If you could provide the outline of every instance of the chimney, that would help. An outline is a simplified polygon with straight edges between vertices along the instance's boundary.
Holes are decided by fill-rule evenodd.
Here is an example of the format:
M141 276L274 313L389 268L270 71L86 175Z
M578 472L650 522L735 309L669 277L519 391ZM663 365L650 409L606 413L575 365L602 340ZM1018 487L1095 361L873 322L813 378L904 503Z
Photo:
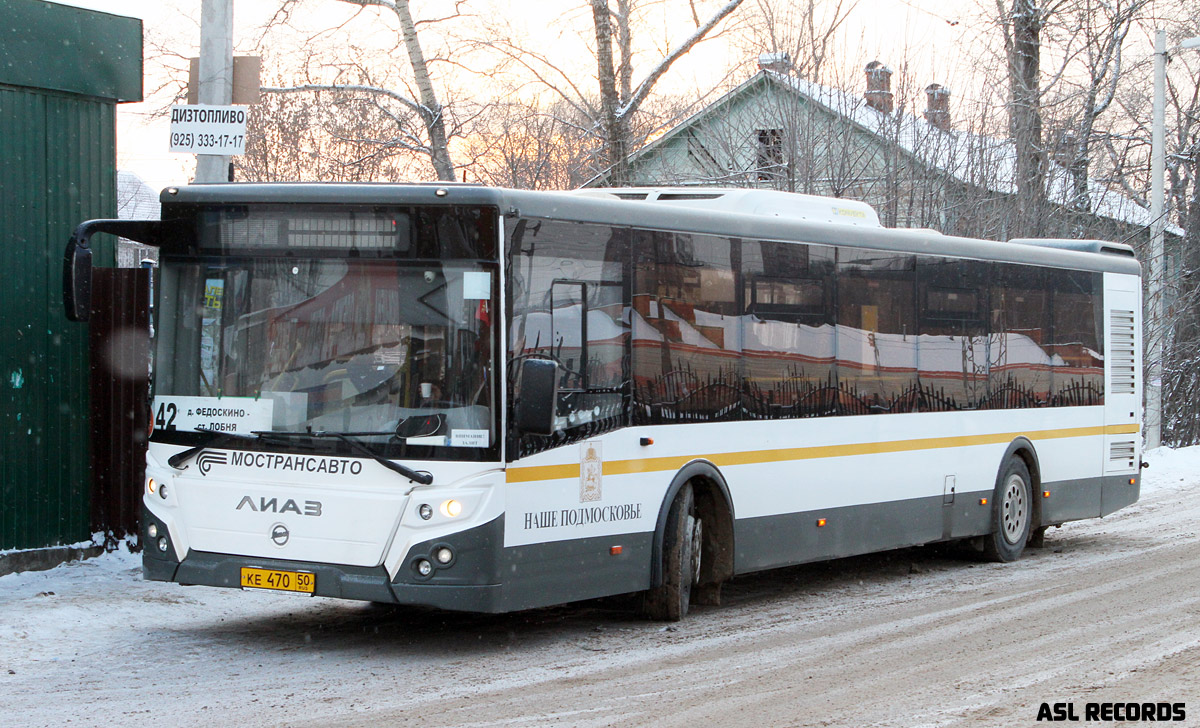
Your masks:
M1077 139L1073 130L1064 130L1059 133L1056 148L1054 151L1054 159L1065 167L1069 166L1076 154Z
M949 105L950 89L933 82L925 89L927 96L927 107L923 114L926 121L935 127L944 131L950 131L950 122Z
M887 114L893 112L893 95L890 88L890 82L892 70L878 61L871 61L865 68L867 80L867 89L865 96L867 103L870 107Z
M758 66L760 70L770 71L782 74L789 74L793 69L793 65L789 53L785 52L762 53L758 58Z

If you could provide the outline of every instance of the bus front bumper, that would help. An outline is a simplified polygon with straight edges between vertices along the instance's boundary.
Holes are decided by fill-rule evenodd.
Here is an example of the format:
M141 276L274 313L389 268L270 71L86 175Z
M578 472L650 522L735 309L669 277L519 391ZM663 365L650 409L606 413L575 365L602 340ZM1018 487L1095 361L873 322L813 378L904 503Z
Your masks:
M243 567L313 574L315 582L312 595L384 603L426 606L454 611L493 612L507 611L494 560L497 540L502 543L503 517L494 521L453 535L414 545L410 550L400 571L393 580L383 566L364 567L193 551L189 551L181 561L176 559L173 548L162 552L149 542L143 552L143 577L148 580L242 589L241 572ZM454 550L454 560L446 567L439 565L429 577L422 577L414 567L418 560L429 558L435 550L447 545ZM159 531L165 533L165 525L143 508L143 527L157 521Z

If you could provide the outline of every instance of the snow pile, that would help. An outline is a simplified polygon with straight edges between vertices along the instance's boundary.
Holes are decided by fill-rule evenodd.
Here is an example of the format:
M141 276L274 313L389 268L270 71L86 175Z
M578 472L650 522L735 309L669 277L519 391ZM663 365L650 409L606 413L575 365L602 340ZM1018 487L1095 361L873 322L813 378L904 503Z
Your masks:
M1182 448L1162 447L1145 451L1142 459L1150 465L1142 471L1142 482L1141 493L1143 497L1151 493L1179 491L1195 488L1200 477L1200 445Z

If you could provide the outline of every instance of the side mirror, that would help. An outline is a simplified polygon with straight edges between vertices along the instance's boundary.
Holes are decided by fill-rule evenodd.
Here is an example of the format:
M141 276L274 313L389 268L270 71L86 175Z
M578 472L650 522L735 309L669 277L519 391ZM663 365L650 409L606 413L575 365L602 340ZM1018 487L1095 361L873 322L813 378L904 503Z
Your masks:
M515 411L517 428L522 432L541 435L552 435L555 431L554 425L558 395L558 367L555 362L545 359L526 359L521 362L520 377L520 392Z
M63 297L66 316L70 321L84 322L89 321L91 302L92 266L92 252L86 240L73 236L67 245L64 256L63 281Z
M161 244L163 224L160 220L131 220L99 219L84 222L77 226L67 245L64 254L63 283L63 298L66 316L70 321L87 322L90 316L92 280L92 253L89 241L96 232L108 233L157 247Z

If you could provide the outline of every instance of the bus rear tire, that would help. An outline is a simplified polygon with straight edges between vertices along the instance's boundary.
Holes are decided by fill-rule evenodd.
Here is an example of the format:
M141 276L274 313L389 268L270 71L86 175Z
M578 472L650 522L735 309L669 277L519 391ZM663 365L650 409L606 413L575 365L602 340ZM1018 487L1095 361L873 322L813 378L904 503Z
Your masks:
M1028 468L1020 457L1011 457L1001 469L993 495L992 524L991 533L984 538L984 555L988 560L998 562L1009 562L1017 560L1021 555L1029 539L1033 521L1032 481Z
M664 621L679 621L687 612L690 605L692 590L699 578L702 537L702 523L696 514L695 501L691 484L687 483L679 491L670 507L665 527L663 541L662 584L646 591L643 603L643 611L648 618Z

